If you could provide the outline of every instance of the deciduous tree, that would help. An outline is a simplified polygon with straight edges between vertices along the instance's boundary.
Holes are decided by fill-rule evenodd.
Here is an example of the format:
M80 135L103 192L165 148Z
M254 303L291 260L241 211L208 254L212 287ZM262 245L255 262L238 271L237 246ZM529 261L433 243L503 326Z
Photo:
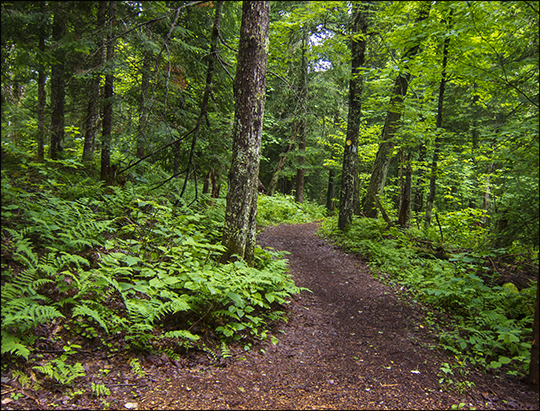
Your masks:
M268 49L269 17L270 5L268 1L243 1L242 18L237 70L234 85L236 103L233 130L233 155L229 173L224 232L222 242L226 249L221 261L227 261L232 255L236 255L252 264L254 256L259 166L266 84L266 69Z

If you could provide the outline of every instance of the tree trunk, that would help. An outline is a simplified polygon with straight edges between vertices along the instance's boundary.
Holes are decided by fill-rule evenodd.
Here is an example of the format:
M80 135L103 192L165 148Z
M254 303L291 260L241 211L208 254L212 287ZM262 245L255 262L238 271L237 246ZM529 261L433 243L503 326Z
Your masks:
M38 130L37 135L37 161L41 163L44 159L45 132L45 118L46 96L46 88L45 90L46 76L44 64L40 64L38 72L38 94L37 117L37 126ZM46 50L45 43L46 34L44 29L40 30L38 48L41 55L44 56ZM42 4L42 11L45 15L47 9L47 5L44 1Z
M101 70L105 57L105 44L102 31L105 27L107 10L107 3L104 1L100 1L97 15L97 28L101 38L98 45L94 59L94 72L90 87L90 94L87 109L87 115L85 123L85 132L83 152L82 158L83 162L91 161L93 157L96 131L98 126L99 109L99 94L100 90L101 74L96 71Z
M296 191L295 200L299 203L303 203L304 199L305 173L305 154L307 131L307 100L308 78L308 59L307 50L309 42L309 31L307 27L303 27L302 51L301 74L301 82L299 94L304 109L300 124L298 147L299 152L297 173L296 178Z
M209 98L213 88L212 81L214 69L214 63L216 59L217 51L217 46L222 15L223 1L218 1L216 7L214 22L211 38L210 51L207 69L206 84L200 106L200 111L196 126L192 137L192 141L184 183L180 195L182 197L185 191L191 170L195 173L194 154L199 131L203 118L207 117L207 109ZM179 143L177 147L179 150Z
M112 174L110 168L110 148L112 137L113 104L112 100L114 91L114 83L113 66L108 66L108 73L105 77L104 96L105 104L103 112L102 135L101 162L101 179L108 182L110 185L114 183ZM114 56L113 26L115 18L116 6L116 1L110 1L109 3L108 18L110 22L110 29L108 37L106 61L110 64Z
M352 56L351 71L351 77L349 85L349 107L346 139L344 148L340 195L340 202L338 222L338 228L343 231L352 221L352 217L355 210L355 205L358 209L358 156L359 134L361 115L362 77L360 71L365 62L368 2L356 3L353 4L353 19L351 49Z
M300 123L296 122L293 127L292 133L287 146L281 154L273 174L270 182L268 186L268 196L274 196L275 192L279 178L284 167L289 153L294 147L294 143L298 134L298 127Z
M138 158L143 158L145 154L146 136L146 130L148 115L149 104L148 99L148 92L150 84L150 73L153 54L151 50L147 50L144 54L143 66L142 69L141 84L140 107L138 128L137 149L136 154Z
M270 1L244 1L242 7L242 18L237 70L234 83L235 101L235 115L233 127L233 150L228 182L229 188L227 195L224 233L222 243L227 248L220 261L226 262L234 255L245 259L248 264L252 264L254 259L258 179L266 85L266 71L268 47Z
M440 147L440 135L436 134L434 151L431 168L429 192L426 204L426 215L424 224L426 229L430 226L432 215L432 211L435 198L436 188L436 177ZM439 88L438 107L436 122L437 129L440 130L442 126L443 117L442 117L445 87L446 81L446 69L448 58L448 51L450 40L450 36L447 36L444 41L442 67L441 80ZM447 31L450 32L452 25L452 10L451 13Z
M335 173L333 169L329 169L328 178L328 186L326 202L326 207L329 212L332 213L335 211L335 200L334 202L335 194L336 183L335 180Z
M381 194L384 188L394 144L393 139L399 125L403 108L403 104L408 88L410 78L410 74L407 70L407 64L406 62L404 72L400 73L396 79L394 84L390 106L386 117L381 139L367 193L364 201L363 214L367 217L376 218L378 214L374 199L374 196ZM415 23L425 20L429 15L431 4L430 2L424 2L420 7L419 15ZM420 51L420 42L406 50L402 61L409 61Z
M413 194L414 199L412 205L412 211L418 213L422 212L423 208L423 203L424 189L423 184L425 176L425 172L422 168L419 172L418 180L414 190L413 189L414 195ZM423 143L416 148L419 153L419 163L422 164L426 162L426 147Z
M409 227L410 223L411 198L412 192L412 171L410 163L410 151L405 162L402 151L401 178L401 183L400 208L398 216L398 221L397 223L400 227L405 228ZM403 171L404 161L406 164L405 179L403 179Z
M65 73L65 50L62 50L60 44L65 34L66 26L66 2L50 2L54 15L52 30L52 37L55 44L55 49L53 53L55 61L51 68L51 137L49 149L49 154L52 159L57 159L63 149L64 129L65 84L64 71Z

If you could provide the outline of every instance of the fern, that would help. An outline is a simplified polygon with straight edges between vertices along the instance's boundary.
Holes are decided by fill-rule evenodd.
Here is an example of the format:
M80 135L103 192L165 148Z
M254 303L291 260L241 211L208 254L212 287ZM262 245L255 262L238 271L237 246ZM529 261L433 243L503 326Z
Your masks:
M108 328L104 320L103 320L98 312L83 304L77 306L73 308L72 313L73 317L80 316L87 316L95 320L107 333L108 335L109 331Z
M28 360L30 354L30 350L28 347L21 343L21 341L11 334L6 331L2 330L1 337L2 337L1 344L1 354L8 353L15 354L13 355L21 356Z
M231 351L225 342L222 342L221 345L221 355L224 359L232 357Z
M34 366L33 368L42 373L55 380L63 385L68 385L75 379L82 376L85 376L85 373L81 363L77 363L72 366L68 364L67 365L63 359L54 359L44 365L40 366Z
M94 395L98 397L103 396L109 396L111 393L110 389L105 386L106 385L100 384L95 384L93 381L91 384L91 389Z
M2 327L8 327L14 325L23 331L27 329L36 327L36 326L52 320L58 317L66 318L54 307L37 305L34 300L34 304L25 307L20 311L7 314L2 314L3 316Z
M196 341L200 339L200 337L196 335L195 335L190 332L186 330L177 330L173 331L165 332L164 337L173 338L178 338L185 339L191 341Z

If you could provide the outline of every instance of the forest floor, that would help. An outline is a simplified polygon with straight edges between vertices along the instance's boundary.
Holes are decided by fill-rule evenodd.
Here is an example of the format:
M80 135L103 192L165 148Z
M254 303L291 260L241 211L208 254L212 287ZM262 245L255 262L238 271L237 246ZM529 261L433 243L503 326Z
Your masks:
M266 228L258 237L261 246L288 251L290 270L297 285L311 289L292 298L289 309L289 321L278 324L272 332L280 341L275 345L270 342L255 345L251 351L231 347L231 357L216 363L204 352L192 352L180 360L171 362L166 356L149 356L140 358L142 369L137 375L121 355L115 358L100 357L96 354L85 357L87 376L106 370L109 378L101 378L112 394L102 399L74 394L68 395L59 387L57 391L24 392L24 397L14 399L9 396L9 386L2 383L2 409L334 409L454 409L539 409L539 393L517 378L471 371L465 375L445 375L441 370L442 363L455 364L455 359L436 348L436 342L423 322L425 311L397 290L376 280L364 261L357 256L345 253L316 235L317 223L299 225L284 225ZM439 382L444 377L443 388Z

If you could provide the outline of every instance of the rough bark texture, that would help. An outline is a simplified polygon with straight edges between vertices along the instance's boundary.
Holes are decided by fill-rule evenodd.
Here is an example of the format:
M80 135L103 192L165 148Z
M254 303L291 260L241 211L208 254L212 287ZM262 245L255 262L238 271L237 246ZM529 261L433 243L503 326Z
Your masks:
M307 99L308 77L308 62L307 49L309 42L309 30L304 26L302 45L301 81L301 83L299 95L302 101L304 111L300 122L300 126L298 146L299 153L298 160L298 165L296 179L296 191L295 200L299 203L303 203L304 197L305 175L305 170L304 166L305 162L305 154L307 131Z
M105 77L104 95L105 103L103 113L102 136L101 163L101 179L107 181L111 184L113 183L110 171L110 149L112 128L113 110L113 104L112 99L114 91L114 77L112 73L108 73ZM116 1L109 1L109 7L108 16L111 26L110 32L108 36L107 51L107 62L110 62L114 56L114 43L112 40L112 30L113 20L115 19L116 5Z
M389 108L385 122L375 162L366 197L364 202L363 213L366 217L376 218L378 213L374 200L374 195L381 194L385 184L391 157L394 145L393 139L399 125L403 108L403 104L408 88L410 78L410 74L405 66L405 70L399 74L395 81ZM432 4L424 1L420 8L419 16L416 21L417 23L427 18ZM406 50L403 57L403 61L410 60L420 51L420 43L418 43Z
M60 47L60 41L64 38L66 27L66 2L52 2L51 5L54 15L52 30L52 36L55 43L55 48L54 52L55 62L51 68L51 139L49 149L49 154L52 159L57 159L59 154L63 149L62 145L64 137L64 117L65 95L65 80L64 76L65 68L65 52Z
M234 85L236 103L233 130L233 154L229 174L224 233L222 241L226 249L221 261L226 261L233 255L237 255L252 263L254 254L257 204L257 192L262 131L266 84L266 69L268 49L269 16L270 6L268 1L243 1L243 8L237 70Z
M353 23L352 32L354 36L351 43L352 63L349 96L349 108L346 139L344 149L340 196L340 204L338 222L339 229L343 230L352 222L352 218L357 201L358 191L358 157L359 131L361 114L362 77L360 71L365 61L366 40L365 36L367 29L367 2L360 3L353 3Z

